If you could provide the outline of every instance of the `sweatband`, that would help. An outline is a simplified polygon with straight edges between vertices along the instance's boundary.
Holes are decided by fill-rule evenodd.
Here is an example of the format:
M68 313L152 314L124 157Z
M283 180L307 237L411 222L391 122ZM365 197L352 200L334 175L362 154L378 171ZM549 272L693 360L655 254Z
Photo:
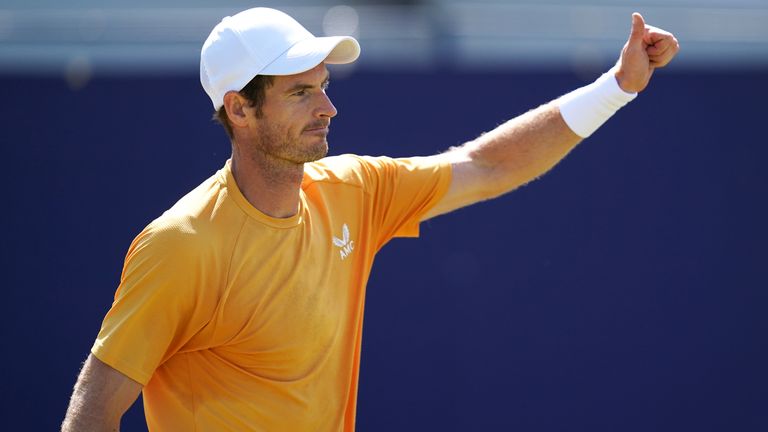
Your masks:
M600 77L593 83L573 91L559 98L558 103L561 115L571 130L582 138L587 138L603 124L618 110L636 97L638 93L628 93L621 89L615 77L615 70L611 69Z

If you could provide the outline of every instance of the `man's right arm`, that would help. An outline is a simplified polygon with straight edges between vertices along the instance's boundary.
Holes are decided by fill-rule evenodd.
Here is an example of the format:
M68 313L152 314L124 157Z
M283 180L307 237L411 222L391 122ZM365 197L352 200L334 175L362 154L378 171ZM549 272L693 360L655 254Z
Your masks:
M452 179L449 189L442 198L422 219L423 220L487 199L506 193L544 174L567 155L581 140L590 134L631 98L630 94L639 92L646 88L655 69L666 66L679 51L679 43L672 33L646 25L641 15L636 13L632 17L632 30L615 67L594 83L508 121L476 139L437 155L428 157L452 164ZM655 133L645 129L643 121L638 121L635 128L627 133ZM597 87L601 89L596 97L594 92ZM565 108L570 115L564 115Z
M120 420L123 415L138 397L142 389L142 385L126 376L98 359L91 353L83 366L74 389L66 415L62 425L62 432L87 431L118 431L120 427Z

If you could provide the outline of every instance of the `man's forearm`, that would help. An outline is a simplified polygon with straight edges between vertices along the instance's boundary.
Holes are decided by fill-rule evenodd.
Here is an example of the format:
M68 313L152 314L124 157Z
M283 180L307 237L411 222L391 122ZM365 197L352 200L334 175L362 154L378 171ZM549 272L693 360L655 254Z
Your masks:
M451 184L443 199L424 216L422 221L474 203L496 197L512 190L544 174L573 149L582 140L567 125L560 114L556 100L512 119L475 139L436 157L452 164L452 179Z
M582 139L570 129L562 117L556 101L552 101L504 123L491 131L464 145L460 150L466 153L473 163L482 168L493 180L487 198L505 193L540 176L548 171L568 154Z
M584 138L588 137L621 108L636 97L637 93L629 93L621 88L616 76L615 67L592 83L565 95L558 99L505 123L496 129L467 144L466 150L469 159L483 167L498 171L492 174L498 187L497 193L503 193L534 179L548 171Z

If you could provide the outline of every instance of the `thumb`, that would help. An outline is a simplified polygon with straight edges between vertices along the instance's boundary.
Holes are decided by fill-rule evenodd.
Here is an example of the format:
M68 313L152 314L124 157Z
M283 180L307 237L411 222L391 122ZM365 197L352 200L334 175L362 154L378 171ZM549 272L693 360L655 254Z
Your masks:
M631 33L628 42L630 44L637 44L642 43L645 31L645 22L641 14L636 12L632 14L632 24Z

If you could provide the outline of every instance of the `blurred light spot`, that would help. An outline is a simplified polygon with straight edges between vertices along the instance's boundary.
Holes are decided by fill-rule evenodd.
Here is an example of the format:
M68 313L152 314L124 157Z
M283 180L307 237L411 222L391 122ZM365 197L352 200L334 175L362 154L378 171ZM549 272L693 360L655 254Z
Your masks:
M92 77L92 69L90 60L86 56L82 55L81 56L77 56L71 59L68 63L65 70L65 79L70 89L74 91L78 91L84 88L88 84Z
M106 29L106 18L103 12L98 10L90 10L85 12L80 16L81 22L78 29L81 39L86 42L92 42L101 39Z
M599 8L586 6L572 9L570 14L571 28L573 33L573 37L599 38L606 34L607 30L605 23L611 18Z
M325 13L322 25L325 36L358 36L359 16L356 10L349 6L340 5L332 7Z
M592 45L581 45L575 49L571 55L571 66L572 70L577 77L584 81L592 81L603 72L608 69L603 56L598 48Z
M5 40L10 38L13 32L13 22L12 18L9 13L0 11L0 40Z

